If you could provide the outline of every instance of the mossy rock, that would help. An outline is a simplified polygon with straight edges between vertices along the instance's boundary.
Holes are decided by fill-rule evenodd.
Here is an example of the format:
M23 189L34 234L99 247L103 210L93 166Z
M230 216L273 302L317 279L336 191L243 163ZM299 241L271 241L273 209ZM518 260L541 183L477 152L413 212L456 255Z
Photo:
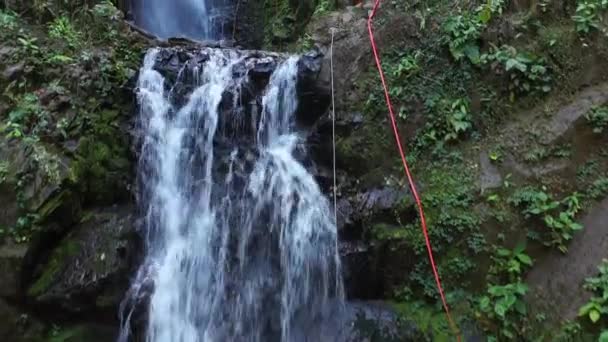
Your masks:
M126 198L128 194L126 185L130 176L130 162L128 158L128 142L120 138L119 132L115 132L114 141L109 140L110 138L103 140L102 137L94 136L83 138L80 143L78 148L76 160L70 172L70 178L75 187L83 194L85 199L100 204L111 203Z
M53 248L45 262L40 265L27 289L27 297L35 306L62 308L66 314L99 311L104 314L113 315L122 296L127 289L129 276L135 264L134 260L139 253L139 246L134 229L130 207L115 207L96 210L85 216L85 220L76 227Z
M117 331L116 327L110 326L105 326L89 324L84 324L80 325L64 327L61 327L57 330L51 333L46 342L104 342L116 340Z

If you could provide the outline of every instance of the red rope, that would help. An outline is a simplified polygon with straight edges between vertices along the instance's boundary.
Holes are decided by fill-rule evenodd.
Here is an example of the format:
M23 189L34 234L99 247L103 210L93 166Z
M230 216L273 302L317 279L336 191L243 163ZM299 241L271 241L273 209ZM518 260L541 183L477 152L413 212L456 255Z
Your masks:
M372 26L374 17L378 8L380 0L375 0L375 4L368 19L368 28L369 36L375 60L379 73L384 91L386 102L390 116L393 131L408 182L418 208L422 229L424 236L429 259L432 269L437 287L447 319L451 328L457 337L459 342L461 339L459 331L451 316L434 259L431 245L428 233L423 207L407 162L397 126L394 112L382 67L374 38Z

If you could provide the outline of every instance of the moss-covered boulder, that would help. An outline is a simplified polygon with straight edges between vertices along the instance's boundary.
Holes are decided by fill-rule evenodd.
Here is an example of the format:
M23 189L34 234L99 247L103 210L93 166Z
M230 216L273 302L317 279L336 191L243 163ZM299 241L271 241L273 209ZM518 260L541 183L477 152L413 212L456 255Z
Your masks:
M134 223L132 219L131 208L127 206L98 209L85 214L82 222L75 227L48 252L39 254L38 264L27 287L26 296L29 302L43 311L47 308L56 310L60 308L63 313L92 313L113 318L118 305L128 286L128 279L133 270L135 256L139 255L138 242L134 229Z

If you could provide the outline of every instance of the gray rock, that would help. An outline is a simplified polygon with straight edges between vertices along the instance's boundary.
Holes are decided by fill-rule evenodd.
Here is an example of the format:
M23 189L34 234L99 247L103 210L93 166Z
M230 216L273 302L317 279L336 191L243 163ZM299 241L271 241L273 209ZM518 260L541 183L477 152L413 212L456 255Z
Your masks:
M45 327L33 317L22 311L16 308L11 306L6 302L0 298L0 340L14 342L22 342L45 341L44 336Z
M25 69L25 64L23 61L17 63L13 65L7 66L2 73L2 78L5 80L10 82L15 80L16 79L21 75L22 75Z
M135 259L140 253L130 206L99 209L91 213L50 251L47 256L38 260L41 264L36 271L28 287L26 295L33 304L45 307L59 308L66 313L77 313L93 311L115 313L119 302L128 287L128 280L132 273L135 265Z
M480 154L480 178L479 182L482 195L486 190L494 189L498 188L502 186L503 180L501 173L497 166L492 163L488 155L488 151L482 151Z
M15 300L19 295L19 290L21 271L21 266L27 250L27 246L22 244L16 244L9 240L0 246L0 274L3 274L0 278L0 297Z

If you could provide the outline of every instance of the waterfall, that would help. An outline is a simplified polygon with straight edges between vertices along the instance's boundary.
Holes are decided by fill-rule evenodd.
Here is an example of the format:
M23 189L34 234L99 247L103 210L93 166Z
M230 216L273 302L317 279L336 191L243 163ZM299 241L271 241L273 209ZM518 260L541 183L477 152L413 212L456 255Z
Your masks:
M137 127L140 152L138 171L138 197L146 243L145 259L122 306L122 326L119 342L130 341L131 321L138 302L147 301L145 340L150 342L279 341L285 342L332 341L320 326L332 319L343 298L336 229L328 202L314 179L302 162L306 155L303 136L296 126L298 57L280 58L265 87L260 106L249 119L245 118L241 92L250 85L249 72L254 66L233 50L204 49L195 67L188 61L172 85L156 68L161 49L152 49L146 56L138 79L137 96L140 112ZM177 85L181 82L193 83L186 97ZM235 128L244 126L253 128L241 130Z
M140 26L161 38L182 37L197 39L221 39L223 22L227 11L228 0L131 0L133 3L134 20Z

